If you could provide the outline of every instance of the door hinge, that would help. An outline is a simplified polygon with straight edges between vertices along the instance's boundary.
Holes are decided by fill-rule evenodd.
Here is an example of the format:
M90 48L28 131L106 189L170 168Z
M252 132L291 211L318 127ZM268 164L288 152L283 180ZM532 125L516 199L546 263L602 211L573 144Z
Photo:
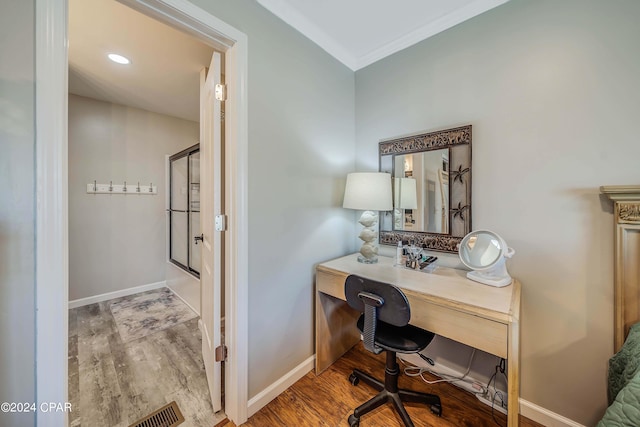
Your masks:
M224 344L215 348L215 360L216 362L225 361L227 360L227 348Z
M216 100L221 101L225 101L227 97L227 88L225 84L216 84L215 87L215 96Z
M214 221L214 225L215 231L226 231L227 223L226 219L226 215L222 214L218 215L216 215Z

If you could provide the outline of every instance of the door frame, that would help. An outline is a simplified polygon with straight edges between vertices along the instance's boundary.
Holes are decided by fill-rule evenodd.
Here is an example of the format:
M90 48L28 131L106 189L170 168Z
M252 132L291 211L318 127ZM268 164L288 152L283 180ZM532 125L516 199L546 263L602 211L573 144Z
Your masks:
M50 402L68 402L68 242L68 19L68 0L35 0L35 128L36 268L35 282L36 334L36 398L38 406ZM145 14L189 33L225 53L228 99L226 103L226 176L228 228L226 238L225 323L229 359L225 366L225 413L237 426L247 420L248 393L248 266L240 260L248 260L248 99L247 95L248 41L246 35L186 0L117 0ZM37 411L37 426L59 426L68 424L68 413L63 411Z

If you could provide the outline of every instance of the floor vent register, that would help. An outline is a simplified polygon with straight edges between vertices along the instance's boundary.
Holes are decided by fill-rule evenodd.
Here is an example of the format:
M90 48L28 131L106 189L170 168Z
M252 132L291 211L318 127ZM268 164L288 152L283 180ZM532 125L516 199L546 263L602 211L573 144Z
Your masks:
M173 401L156 411L130 425L129 427L174 427L183 423L185 419L175 401Z

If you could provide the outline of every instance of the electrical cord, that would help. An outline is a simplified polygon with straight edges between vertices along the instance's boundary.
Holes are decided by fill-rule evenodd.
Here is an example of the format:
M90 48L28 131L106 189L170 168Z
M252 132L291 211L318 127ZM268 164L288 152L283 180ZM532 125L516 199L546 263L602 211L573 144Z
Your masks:
M490 385L493 380L494 384L494 393L491 399L491 411L493 420L498 426L502 427L498 421L495 416L494 408L497 396L499 396L500 400L501 407L504 407L504 398L502 392L497 390L496 382L498 373L500 373L506 378L504 379L508 381L507 377L505 373L506 369L506 360L501 357L499 363L495 366L495 371L488 381L486 389L490 391Z
M452 383L465 380L470 371L476 349L473 349L465 373L459 377L455 377L450 375L437 372L426 367L420 367L409 363L400 358L399 360L405 365L404 374L410 377L420 377L426 384L434 384L444 382ZM504 396L502 392L497 390L496 383L498 373L501 373L507 381L506 368L506 360L501 357L499 362L496 366L494 372L487 383L486 387L483 387L482 390L475 393L477 395L485 396L489 394L490 387L492 381L494 384L494 392L493 396L489 396L491 401L491 412L493 420L498 426L502 427L495 415L495 404L498 397L501 405L504 409ZM436 376L445 377L438 380L429 380L424 377L424 371ZM434 364L433 360L421 354L418 355L433 367ZM472 384L479 384L474 381Z
M456 377L446 374L436 372L426 367L421 367L413 365L409 365L405 360L399 359L407 366L403 369L406 376L413 377L420 377L426 384L434 384L443 382L447 382L451 383L460 381L464 381L467 376L470 372L472 363L476 349L474 348L470 357L466 371L461 377ZM425 378L423 374L427 372L434 375L442 377L441 379L432 381ZM429 363L433 365L433 361L420 355L420 356ZM484 389L482 393L475 393L478 394L484 394Z

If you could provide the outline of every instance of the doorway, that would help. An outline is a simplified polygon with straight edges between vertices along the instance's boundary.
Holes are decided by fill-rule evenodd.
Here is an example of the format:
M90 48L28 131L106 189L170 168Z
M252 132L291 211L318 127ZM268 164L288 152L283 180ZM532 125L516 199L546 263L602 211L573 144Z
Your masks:
M191 337L201 340L196 316L205 317L200 304L200 281L196 279L195 302L168 278L165 230L165 198L170 198L169 259L185 267L192 281L200 270L200 264L188 237L190 217L200 214L188 204L196 202L189 187L174 179L171 186L165 185L165 157L201 140L200 71L210 65L214 50L193 38L112 0L69 0L69 296L73 307L70 311L70 397L74 410L70 415L72 425L78 419L105 425L130 424L174 399L187 419L198 425L200 420L220 421L220 385L206 386L207 381L221 382L220 375L207 378L203 355ZM188 185L200 185L195 148L190 156L175 160L169 170L172 178L192 172ZM188 382L169 380L173 371ZM159 349L158 340L163 340L169 359ZM120 395L102 406L103 396ZM203 182L204 189L217 184L214 179ZM114 54L120 55L115 62L109 61ZM145 361L158 361L154 366ZM216 335L210 328L207 335ZM182 323L191 327L179 328Z
M39 194L36 212L37 245L36 262L37 346L36 361L38 398L42 401L67 401L67 371L66 366L68 269L66 260L68 251L67 210L67 114L66 105L67 0L36 0L36 78L38 85L35 102L38 119L36 123L36 157L37 171L36 190ZM226 51L228 88L227 117L227 185L229 201L227 211L229 222L225 242L228 256L225 262L230 267L225 269L225 298L227 302L228 347L230 356L225 369L225 406L230 419L238 425L247 419L247 268L235 260L247 258L247 102L246 91L247 45L245 35L190 3L178 0L128 0L122 2L132 5L147 15L198 34L209 43ZM59 425L65 422L66 413L43 413L37 415L39 425Z

